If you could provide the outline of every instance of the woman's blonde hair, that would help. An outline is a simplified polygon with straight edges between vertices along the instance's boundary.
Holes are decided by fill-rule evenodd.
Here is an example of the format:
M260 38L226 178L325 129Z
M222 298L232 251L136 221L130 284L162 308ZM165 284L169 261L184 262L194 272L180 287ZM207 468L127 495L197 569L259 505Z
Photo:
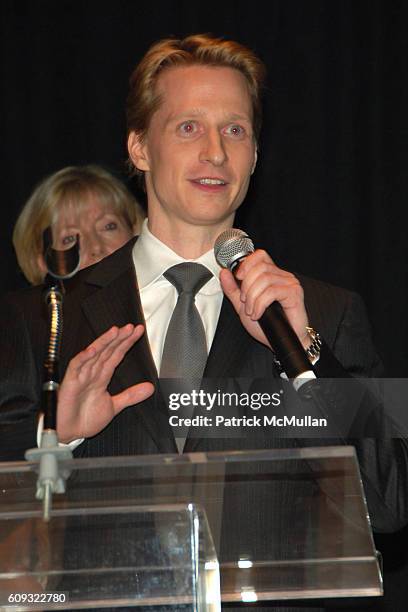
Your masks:
M121 182L104 169L96 165L66 167L54 173L39 183L24 206L17 220L13 233L13 242L19 265L28 281L33 284L42 283L44 275L39 263L43 248L43 231L55 222L61 209L71 205L80 212L86 207L92 197L96 197L100 203L111 207L116 214L124 219L131 230L137 234L140 230L145 214L141 206L134 197Z

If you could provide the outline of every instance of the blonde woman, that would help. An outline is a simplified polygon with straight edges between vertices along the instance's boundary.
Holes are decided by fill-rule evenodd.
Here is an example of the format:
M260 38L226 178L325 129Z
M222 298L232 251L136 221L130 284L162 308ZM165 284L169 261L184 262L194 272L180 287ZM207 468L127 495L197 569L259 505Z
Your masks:
M81 253L81 269L97 262L125 244L132 236L139 233L145 215L141 206L122 183L101 167L94 165L66 167L44 179L35 189L18 217L13 234L13 241L19 265L29 283L36 285L42 282L46 273L46 268L42 253L43 249L43 232L49 225L52 229L54 248L61 250L69 248L79 233Z

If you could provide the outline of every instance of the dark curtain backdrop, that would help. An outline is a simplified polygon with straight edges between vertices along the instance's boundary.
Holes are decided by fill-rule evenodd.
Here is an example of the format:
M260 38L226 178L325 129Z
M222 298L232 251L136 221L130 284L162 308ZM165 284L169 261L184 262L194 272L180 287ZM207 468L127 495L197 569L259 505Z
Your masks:
M153 2L136 0L94 1L1 0L1 145L3 149L0 292L23 285L11 247L11 233L16 217L35 184L45 176L68 164L98 163L125 177L125 135L124 104L130 72L151 42L164 36L206 32L237 39L253 48L268 65L268 79L265 94L265 116L259 163L246 201L236 223L250 230L258 246L266 248L281 266L359 291L365 300L373 326L376 343L391 376L407 376L408 365L406 208L408 204L408 5L406 1L353 0L181 1ZM407 609L402 563L406 548L406 533L381 543L395 584L393 610L401 612Z

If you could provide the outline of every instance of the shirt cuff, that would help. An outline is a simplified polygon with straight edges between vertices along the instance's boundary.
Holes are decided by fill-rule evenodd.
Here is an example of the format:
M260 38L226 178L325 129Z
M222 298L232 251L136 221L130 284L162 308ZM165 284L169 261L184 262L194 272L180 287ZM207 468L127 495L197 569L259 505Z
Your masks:
M42 413L39 417L37 429L37 445L40 449L41 443L41 439L43 430L44 422L44 416ZM62 447L67 447L71 449L72 451L76 449L84 440L84 438L74 440L67 444L59 442L58 445Z

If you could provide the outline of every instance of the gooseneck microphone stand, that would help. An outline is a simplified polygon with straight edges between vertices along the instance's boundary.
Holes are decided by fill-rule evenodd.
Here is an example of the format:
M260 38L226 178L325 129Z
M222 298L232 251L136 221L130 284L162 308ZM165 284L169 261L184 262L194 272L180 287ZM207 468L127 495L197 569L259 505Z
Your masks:
M71 449L67 446L59 444L56 428L58 392L60 380L59 369L59 357L62 338L63 318L63 305L64 289L63 280L70 278L75 275L79 268L80 261L79 244L79 235L74 245L69 250L59 251L52 248L52 240L51 229L47 228L43 234L44 250L44 257L48 272L45 281L44 297L48 313L49 330L47 347L43 370L43 379L41 399L41 411L43 415L43 426L39 448L29 449L25 454L25 458L29 461L33 461L39 463L36 498L43 501L43 521L49 521L50 517L53 493L65 493L65 482L69 475L69 471L64 466L65 461L73 458Z

